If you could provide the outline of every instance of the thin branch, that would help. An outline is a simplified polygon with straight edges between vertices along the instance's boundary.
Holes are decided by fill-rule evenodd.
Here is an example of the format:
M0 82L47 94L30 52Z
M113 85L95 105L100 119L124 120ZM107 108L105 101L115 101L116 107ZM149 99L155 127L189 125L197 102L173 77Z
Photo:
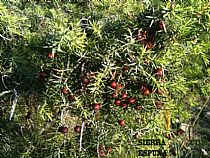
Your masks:
M85 122L84 124L84 120L82 120L82 124L80 136L80 145L79 152L81 152L82 148L82 139L84 127Z
M4 36L0 34L0 37L4 39L5 40L11 41L13 39L10 39L6 37L4 37Z
M0 97L6 94L13 92L13 90L7 90L9 91L4 91L0 93Z
M9 120L11 121L12 118L16 107L17 102L18 98L17 100L18 95L17 97L17 92L14 88L13 92L14 90L14 94L15 96L13 102L12 108L11 108Z
M53 68L54 71L60 72L69 71L73 69L59 69Z
M3 75L2 78L2 82L5 88L7 89L7 86L5 85L4 78L6 75Z
M192 124L193 129L195 125L195 124L197 121L201 113L208 103L209 99L209 97L208 97L200 110L193 123Z

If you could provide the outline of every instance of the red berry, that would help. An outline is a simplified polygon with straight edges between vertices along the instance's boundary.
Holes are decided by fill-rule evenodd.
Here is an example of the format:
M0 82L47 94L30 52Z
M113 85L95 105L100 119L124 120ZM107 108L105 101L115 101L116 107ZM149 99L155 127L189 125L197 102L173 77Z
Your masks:
M121 102L118 98L117 101L116 99L114 103L116 106L120 106Z
M116 92L115 94L114 92L112 95L112 98L116 98L117 96Z
M165 26L165 25L164 21L161 21L161 19L158 23L158 29L160 30L164 30Z
M97 111L99 110L101 106L100 103L95 103L93 107L94 110Z
M54 53L48 53L48 58L52 59L56 57L56 54Z
M124 65L123 69L121 69L125 72L128 72L129 68L129 66L128 65Z
M70 101L75 101L76 99L75 100L75 95L69 95L68 98Z
M85 77L82 79L82 83L85 85L88 85L90 81L89 80L89 79Z
M101 156L106 156L106 153L104 151L100 151L99 154Z
M111 86L114 90L117 86L117 83L114 81L112 83L111 81Z
M122 91L120 90L124 87L122 85L118 85L117 88L116 92L119 93Z
M123 120L119 120L118 122L120 126L124 126L125 125L125 121Z
M74 129L74 130L76 133L80 133L81 131L81 126L76 126Z
M147 89L145 89L143 93L144 93L145 96L148 96L150 93L151 92Z
M136 100L133 98L129 98L128 101L130 104L134 104Z
M140 89L143 93L147 88L146 89L146 84L141 84Z
M156 108L160 109L162 106L162 105L161 101L157 100L159 101L155 101L155 104Z
M124 99L128 96L127 95L125 92L124 94L122 94L121 98Z
M158 77L163 77L164 75L164 70L161 68L157 68L155 71L155 75Z
M157 94L162 95L164 94L164 91L159 89L155 91Z
M47 75L45 71L41 71L39 74L39 78L43 80L44 79L48 76Z
M109 149L108 147L107 153L111 153L113 149L110 147Z
M62 134L68 133L68 128L63 126L62 126L58 128L58 132L64 133Z
M66 87L65 87L61 90L63 94L68 94L69 93L69 89Z
M124 87L122 85L118 85L117 88L118 89L122 89Z
M122 103L121 107L122 105L122 107L126 107L127 105L125 101L124 103Z
M137 110L141 110L142 108L142 106L138 105L136 105L135 108Z

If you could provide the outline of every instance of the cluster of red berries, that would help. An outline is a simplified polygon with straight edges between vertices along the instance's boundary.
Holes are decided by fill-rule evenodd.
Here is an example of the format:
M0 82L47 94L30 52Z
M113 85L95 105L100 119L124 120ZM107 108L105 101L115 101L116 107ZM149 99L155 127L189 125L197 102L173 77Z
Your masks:
M39 80L43 82L44 81L45 81L48 75L46 71L42 70L44 71L40 71L39 74ZM51 52L47 54L47 56L49 59L53 59L57 57L57 54L53 52Z
M111 153L113 149L110 147L107 149L105 149L105 146L101 144L100 144L98 149L97 152L100 156L106 156L110 153Z
M70 95L68 96L68 100L70 101L74 101L76 100L76 96L73 94L69 94L70 93L69 88L67 86L63 86L65 87L61 88L61 93L62 93L66 95L68 94ZM89 76L85 76L81 79L81 84L82 82L83 86L87 86L90 82ZM65 134L68 133L68 127L65 126L61 126L58 128L58 132ZM42 81L46 79L48 75L47 75L46 71L41 71L39 74L39 79ZM47 56L49 59L53 59L57 57L57 54L53 52L51 52L47 54ZM101 106L100 103L96 103L93 105L93 109L96 111L98 111L99 110ZM76 133L80 133L81 131L81 126L78 126L78 125L74 127L74 130Z
M67 87L63 87L61 90L62 93L64 94L68 94L69 92L69 88ZM76 100L76 96L72 94L71 94L68 96L68 100L71 101L75 101Z
M111 88L115 90L115 91L112 95L112 99L113 97L114 101L115 106L124 108L129 106L127 105L133 105L136 110L141 110L143 106L136 104L136 98L130 97L127 93L123 91L124 86L121 84L117 84L117 82L113 81L110 86ZM148 37L148 32L146 31L139 31L137 38L140 41L144 44L146 49L152 49L154 46L154 41L152 38ZM75 101L77 97L73 94L68 94L70 93L68 86L64 86L61 90L61 94L62 93L66 95L70 95L68 97L69 101ZM112 148L111 147L106 150L104 146L99 146L99 148L97 151L100 156L107 156L108 153L112 152ZM149 86L145 85L147 84L142 84L140 88L141 91L144 96L149 96L152 91ZM156 77L160 78L164 76L164 71L162 68L159 68L155 69L154 73ZM88 76L84 76L81 80L81 82L84 87L88 85L90 82L90 77ZM64 126L60 126L57 131L64 134L68 133L68 127ZM92 109L96 112L100 110L101 108L101 103L95 103L92 105ZM39 75L40 80L41 79L45 79L47 77L47 73L45 71L41 71ZM57 57L58 56L54 53L48 53L48 55L47 55L49 59L53 59ZM80 133L82 127L77 125L73 128L76 133ZM158 100L154 102L157 108L161 108L162 105L161 101ZM122 119L118 119L118 124L121 126L125 126L126 122ZM164 29L165 25L163 21L159 21L159 29L162 30ZM127 73L129 69L128 65L124 65L123 69L122 70ZM157 93L161 95L162 92L158 90Z
M115 91L112 95L112 97L114 100L114 102L115 106L122 107L124 108L128 106L129 105L135 105L135 109L137 110L141 110L142 108L143 107L137 104L136 103L136 99L132 97L129 97L127 93L121 93L123 88L124 87L120 84L117 84L117 82L113 81L110 85L112 89L116 90ZM118 122L118 123L120 126L124 126L125 124L125 120L120 119Z
M92 109L95 111L96 111L100 110L101 106L101 104L99 103L95 103L92 105ZM68 94L69 93L69 89L66 87L65 87L61 89L61 92L64 94ZM76 100L75 95L71 94L68 96L68 99L71 101L75 101Z
M141 42L143 45L144 43L144 45L146 49L150 49L154 48L155 44L154 38L156 30L157 31L163 30L165 29L165 25L164 21L160 20L158 21L157 21L153 24L152 28L145 30L146 29L142 30L139 30L137 36L137 40Z
M160 77L158 78L164 77L164 69L160 68L157 68L155 71L155 72L156 77ZM161 108L163 104L160 100L156 100L158 101L155 101L155 104L156 108L161 109ZM157 94L162 95L164 92L162 90L158 89L156 92Z
M58 132L65 134L68 133L68 127L64 126L60 126L58 129ZM74 130L76 133L80 133L81 131L81 126L75 126Z
M128 96L126 93L122 93L121 97L120 97L117 99L115 99L114 103L116 106L120 106L125 107L128 105L126 104L135 104L136 100L135 98L129 97ZM117 84L114 80L111 84L111 86L114 90L115 88L115 93L112 94L113 99L114 98L117 98L119 94L122 90L123 86L119 84L118 86Z

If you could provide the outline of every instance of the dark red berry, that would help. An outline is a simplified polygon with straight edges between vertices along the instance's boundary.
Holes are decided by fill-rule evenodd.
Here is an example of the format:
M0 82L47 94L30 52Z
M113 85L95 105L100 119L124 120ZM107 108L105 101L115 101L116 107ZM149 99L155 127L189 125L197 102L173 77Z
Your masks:
M165 26L165 25L164 21L160 20L158 23L158 29L160 30L164 30Z
M45 71L41 71L39 74L39 78L42 80L46 78L47 77L47 73Z
M69 89L66 87L65 87L61 90L63 94L68 94L69 93Z
M119 120L118 122L120 126L124 126L125 125L125 121L123 120Z
M68 98L70 101L75 101L76 99L75 100L75 95L69 95Z
M122 85L118 85L117 88L116 92L119 93L120 93L123 87Z
M146 97L147 96L150 94L150 91L147 89L145 89L143 93Z
M121 97L123 99L127 98L127 94L125 93L123 93Z
M116 98L117 96L116 92L115 94L114 92L112 95L112 98Z
M163 106L162 105L161 101L157 100L156 102L155 100L155 105L157 109L159 109Z
M164 75L164 70L161 68L157 68L155 71L155 75L158 77L163 77Z
M114 81L112 83L111 81L111 86L114 90L117 86L117 83Z
M93 105L93 109L96 111L98 111L99 110L101 106L100 103L96 103Z
M121 69L125 72L128 72L129 68L129 66L127 65L123 65L125 66Z
M99 154L101 156L106 156L106 153L104 151L100 151Z
M118 85L117 88L118 89L122 89L124 87L122 85Z
M84 77L83 79L82 77L82 82L84 85L88 85L90 81L88 78Z
M127 106L126 102L124 102L120 105L123 107L126 107Z
M76 126L74 129L74 130L76 133L80 133L81 131L81 126Z
M155 91L157 94L162 95L164 94L164 91L159 89Z
M136 100L133 98L129 98L128 100L129 104L134 104Z
M137 110L141 110L142 108L142 106L138 105L136 105L135 108Z
M143 93L147 88L146 89L146 84L141 84L140 89Z
M68 128L64 126L62 126L58 128L58 132L64 133L62 134L68 133Z
M120 106L121 102L118 98L117 101L116 99L114 103L116 106Z

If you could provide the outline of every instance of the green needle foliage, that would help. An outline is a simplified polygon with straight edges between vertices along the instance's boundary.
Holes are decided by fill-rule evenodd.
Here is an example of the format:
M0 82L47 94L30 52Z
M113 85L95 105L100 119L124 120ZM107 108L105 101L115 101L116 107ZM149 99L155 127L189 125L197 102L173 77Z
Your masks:
M183 135L178 134L172 139L172 134L179 130L179 124L184 123L194 127L201 113L195 114L191 111L195 106L204 109L208 104L210 92L209 79L210 74L209 57L210 38L209 34L210 22L210 3L206 0L170 1L154 0L126 0L122 1L114 0L94 0L90 1L84 0L54 0L50 1L0 0L0 7L0 133L0 157L42 158L85 157L120 157L133 158L138 157L139 150L166 150L168 157L181 157L185 155L192 157L197 154L196 158L203 155L201 148L209 149L208 141L199 148L188 144L189 138L186 130ZM139 144L139 139L156 139L165 140L166 146L143 146ZM114 82L118 85L116 87L110 84ZM127 94L123 99L122 94ZM193 139L197 136L193 135Z

